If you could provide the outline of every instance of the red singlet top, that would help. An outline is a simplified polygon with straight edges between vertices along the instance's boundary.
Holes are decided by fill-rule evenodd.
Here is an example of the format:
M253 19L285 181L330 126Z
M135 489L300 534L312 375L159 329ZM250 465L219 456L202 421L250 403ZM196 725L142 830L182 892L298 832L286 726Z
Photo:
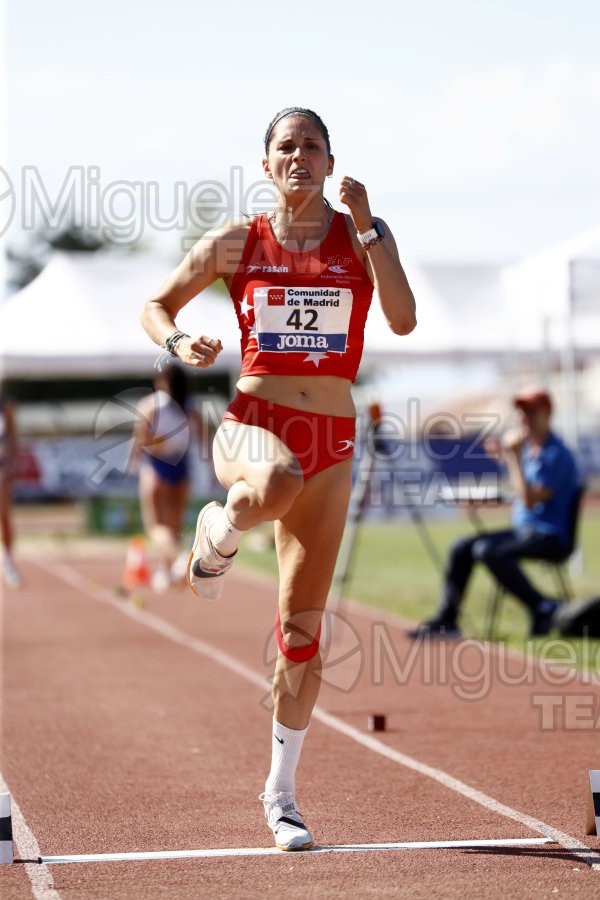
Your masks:
M296 375L314 374L355 380L363 351L364 329L373 293L373 286L361 260L355 255L344 214L336 212L325 239L313 251L299 252L285 249L276 240L266 215L260 215L253 220L240 263L233 277L230 289L241 331L242 375L261 374Z

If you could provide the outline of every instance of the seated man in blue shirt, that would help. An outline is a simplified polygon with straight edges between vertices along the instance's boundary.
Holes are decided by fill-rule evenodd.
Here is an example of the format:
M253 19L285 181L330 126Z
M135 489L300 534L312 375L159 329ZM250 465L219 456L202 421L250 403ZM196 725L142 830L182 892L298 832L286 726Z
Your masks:
M525 604L531 616L531 636L543 635L549 633L557 603L539 592L528 579L518 564L520 559L557 560L563 558L569 539L568 533L571 504L578 485L577 467L572 453L551 430L552 399L546 390L531 386L520 391L513 401L520 418L520 427L507 433L498 446L506 465L515 497L512 509L512 525L510 529L482 534L459 541L453 545L446 568L442 599L437 615L411 633L411 637L461 637L457 621L462 600L475 562L484 563L504 590L512 594Z

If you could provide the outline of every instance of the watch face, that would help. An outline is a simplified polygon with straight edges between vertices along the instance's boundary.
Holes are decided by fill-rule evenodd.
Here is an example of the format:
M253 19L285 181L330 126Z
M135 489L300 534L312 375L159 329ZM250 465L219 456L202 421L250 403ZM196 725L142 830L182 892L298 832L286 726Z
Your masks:
M385 230L383 226L380 222L373 222L373 227L377 233L377 235L381 238L383 238L385 234Z

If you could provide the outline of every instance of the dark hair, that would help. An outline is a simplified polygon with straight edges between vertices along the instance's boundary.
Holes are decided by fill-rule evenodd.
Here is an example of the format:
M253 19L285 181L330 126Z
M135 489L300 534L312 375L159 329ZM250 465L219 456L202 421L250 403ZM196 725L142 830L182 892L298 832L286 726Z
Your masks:
M182 367L172 362L162 370L155 380L155 382L163 382L166 387L166 391L179 406L184 410L187 404L188 390L188 382L186 373Z
M277 124L283 119L293 115L304 116L311 119L317 126L326 143L327 151L331 156L331 147L328 129L318 114L311 110L306 108L296 107L290 107L282 110L275 115L268 127L264 137L265 152L268 153L273 131Z

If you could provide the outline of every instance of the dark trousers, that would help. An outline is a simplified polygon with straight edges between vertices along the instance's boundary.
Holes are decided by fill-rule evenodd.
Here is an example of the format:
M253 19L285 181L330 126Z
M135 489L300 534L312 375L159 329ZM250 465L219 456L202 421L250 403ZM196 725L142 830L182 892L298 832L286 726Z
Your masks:
M530 530L516 531L509 529L480 535L457 541L451 549L445 574L444 587L439 616L448 623L455 624L474 564L478 562L484 563L502 588L520 600L533 614L545 598L531 583L518 565L519 559L558 561L564 557L564 548L557 537Z

